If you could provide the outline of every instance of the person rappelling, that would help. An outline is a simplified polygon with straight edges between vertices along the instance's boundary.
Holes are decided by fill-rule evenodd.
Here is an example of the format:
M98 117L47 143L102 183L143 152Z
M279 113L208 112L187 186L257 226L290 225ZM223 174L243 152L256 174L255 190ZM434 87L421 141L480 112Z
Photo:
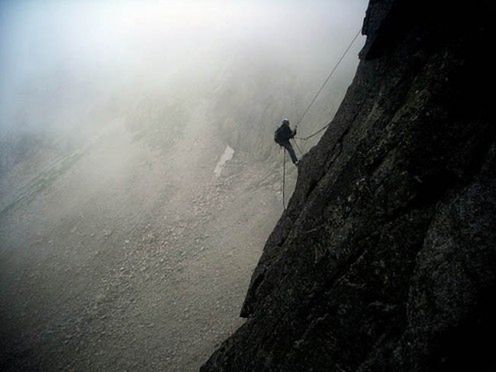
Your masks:
M290 127L289 119L283 118L281 125L276 129L274 136L274 141L281 146L284 147L289 154L293 163L293 164L297 165L299 161L293 148L292 144L290 143L290 139L294 138L297 132L297 126L293 131Z

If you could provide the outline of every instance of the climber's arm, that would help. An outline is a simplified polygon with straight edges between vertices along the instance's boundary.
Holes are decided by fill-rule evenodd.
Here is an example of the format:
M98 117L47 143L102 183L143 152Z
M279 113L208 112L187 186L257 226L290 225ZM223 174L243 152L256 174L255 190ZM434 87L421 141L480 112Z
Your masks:
M296 125L293 131L292 130L291 138L294 138L297 133L297 127Z

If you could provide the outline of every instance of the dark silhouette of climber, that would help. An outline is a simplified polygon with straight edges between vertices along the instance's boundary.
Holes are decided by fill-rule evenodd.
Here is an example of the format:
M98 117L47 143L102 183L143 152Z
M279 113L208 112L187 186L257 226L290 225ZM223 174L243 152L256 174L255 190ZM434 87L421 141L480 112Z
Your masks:
M297 165L299 161L291 144L290 139L294 138L297 132L297 128L291 130L289 123L289 119L285 118L275 132L274 137L275 142L286 149L290 156L293 163Z

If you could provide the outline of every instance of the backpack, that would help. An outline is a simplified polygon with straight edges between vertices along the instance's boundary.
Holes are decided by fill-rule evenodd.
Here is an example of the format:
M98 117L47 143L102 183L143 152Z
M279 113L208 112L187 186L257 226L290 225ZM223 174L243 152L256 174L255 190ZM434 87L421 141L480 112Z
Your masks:
M283 136L283 130L284 130L283 126L281 126L277 128L274 134L274 140L277 144L281 145L281 141L282 143L283 141L281 137Z

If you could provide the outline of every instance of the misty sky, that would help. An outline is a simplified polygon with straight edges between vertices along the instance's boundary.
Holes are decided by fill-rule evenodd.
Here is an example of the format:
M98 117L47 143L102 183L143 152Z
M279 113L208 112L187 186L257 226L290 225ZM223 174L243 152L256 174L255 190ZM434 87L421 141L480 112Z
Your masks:
M192 84L217 72L234 56L267 64L278 63L303 71L321 65L329 65L335 55L341 52L360 27L363 20L367 0L287 1L75 1L1 1L0 6L0 129L22 126L35 128L58 123L63 126L98 103L123 95L140 94L164 88L173 76L191 79Z

